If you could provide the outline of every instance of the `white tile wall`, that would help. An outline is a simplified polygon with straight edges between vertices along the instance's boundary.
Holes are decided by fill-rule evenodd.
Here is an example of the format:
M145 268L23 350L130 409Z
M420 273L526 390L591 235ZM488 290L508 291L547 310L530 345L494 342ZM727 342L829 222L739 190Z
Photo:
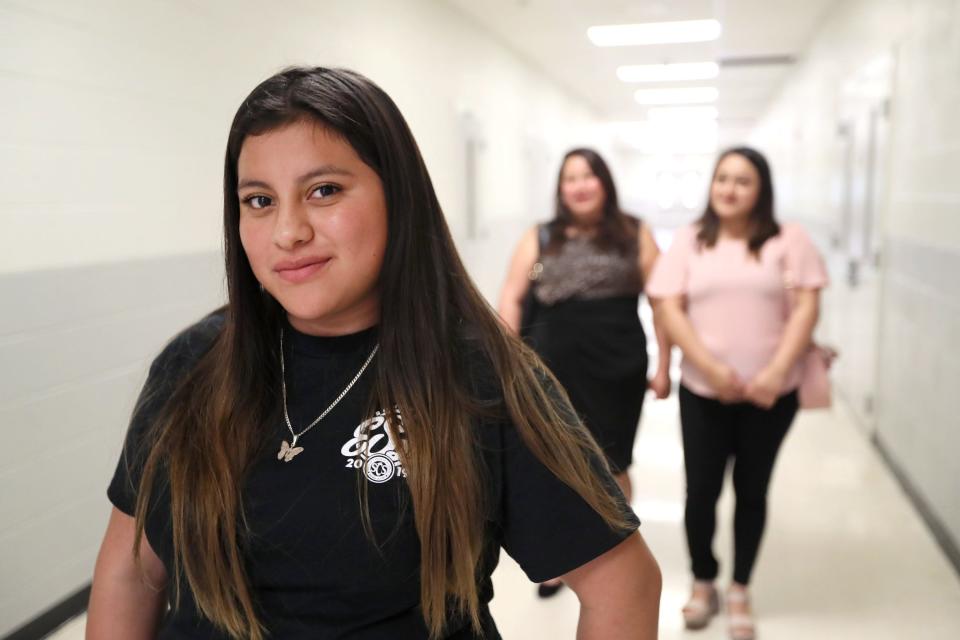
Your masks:
M955 354L960 350L960 291L956 277L960 267L960 81L960 0L858 0L835 5L774 106L755 131L754 142L770 154L780 188L778 192L781 213L807 221L825 240L838 231L841 213L842 155L836 132L850 77L876 57L890 54L895 62L891 95L889 153L879 194L881 261L877 302L864 322L876 321L878 335L872 336L864 325L865 344L838 345L847 354L838 369L841 393L862 397L862 387L872 381L877 407L870 426L955 540L960 543L960 485L957 481L955 452L960 451L960 423L953 400L960 385L960 371ZM842 264L834 272L835 280L822 323L828 335L836 335L863 303L842 285Z
M142 261L0 275L0 295L5 302L0 343L0 583L0 635L10 631L89 581L109 508L104 492L117 459L128 418L151 357L179 330L222 303L222 260L216 252Z
M411 123L455 232L463 235L464 167L460 114L472 111L480 121L484 145L479 161L479 206L485 220L526 214L527 190L548 191L550 184L528 185L523 148L530 137L543 141L553 166L556 155L593 116L587 108L556 87L446 3L424 0L315 3L287 1L272 12L252 0L181 3L46 0L0 0L0 93L16 99L0 101L0 220L6 232L0 238L0 272L217 249L222 156L228 125L240 100L264 77L291 63L354 67L377 81L393 96ZM30 244L43 237L43 252Z

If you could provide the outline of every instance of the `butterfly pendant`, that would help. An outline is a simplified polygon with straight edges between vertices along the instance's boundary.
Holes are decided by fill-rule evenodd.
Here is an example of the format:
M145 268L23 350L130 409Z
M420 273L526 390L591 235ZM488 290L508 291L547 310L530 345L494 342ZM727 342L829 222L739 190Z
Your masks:
M297 455L302 452L304 448L290 445L285 439L282 442L281 448L276 458L285 462L289 462ZM296 440L294 440L294 444L296 444Z

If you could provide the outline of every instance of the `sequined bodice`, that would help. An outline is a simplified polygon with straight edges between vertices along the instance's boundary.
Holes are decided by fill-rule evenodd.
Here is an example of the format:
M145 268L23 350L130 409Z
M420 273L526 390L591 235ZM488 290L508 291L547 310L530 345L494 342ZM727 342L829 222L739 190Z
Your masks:
M541 303L549 305L568 299L595 299L639 295L643 289L639 271L637 247L634 243L629 251L622 255L617 249L602 250L589 238L581 236L567 239L558 252L541 256L540 262L543 267L535 288L535 295Z

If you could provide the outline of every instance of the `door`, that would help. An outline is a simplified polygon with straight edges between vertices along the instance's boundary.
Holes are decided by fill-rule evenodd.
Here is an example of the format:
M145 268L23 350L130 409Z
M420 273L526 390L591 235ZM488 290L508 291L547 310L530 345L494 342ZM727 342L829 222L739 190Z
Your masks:
M882 210L885 203L890 101L890 76L892 68L887 58L872 63L847 83L842 118L838 131L844 165L842 175L843 204L836 237L831 300L833 311L831 325L840 355L834 375L837 390L847 401L860 425L871 436L876 432L878 369L879 365L882 238Z

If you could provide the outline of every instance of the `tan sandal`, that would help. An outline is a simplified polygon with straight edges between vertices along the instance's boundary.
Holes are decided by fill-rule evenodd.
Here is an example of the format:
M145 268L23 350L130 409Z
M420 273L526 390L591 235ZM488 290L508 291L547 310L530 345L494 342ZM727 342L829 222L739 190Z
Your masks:
M705 628L713 617L719 612L719 597L718 592L711 582L701 581L694 581L693 593L682 609L685 626L688 630L697 630Z
M728 627L731 640L754 640L756 637L756 630L754 621L751 613L729 613L729 604L744 604L749 605L749 598L745 590L739 589L733 589L727 591L726 600L728 615Z

